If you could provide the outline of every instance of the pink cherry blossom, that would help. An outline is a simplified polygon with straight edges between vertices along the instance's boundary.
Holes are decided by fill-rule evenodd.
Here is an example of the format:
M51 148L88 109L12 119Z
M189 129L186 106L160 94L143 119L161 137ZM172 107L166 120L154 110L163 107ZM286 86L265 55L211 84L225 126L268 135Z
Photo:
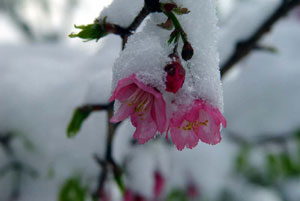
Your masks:
M195 100L190 106L180 105L178 109L172 116L169 126L168 130L170 130L172 140L178 150L182 150L184 147L191 148L195 147L198 143L199 139L203 142L213 145L217 144L221 141L220 128L221 124L226 128L226 120L222 114L219 110L203 100Z
M153 188L154 193L154 197L157 198L161 195L164 189L165 184L165 180L161 173L157 171L155 171L154 176L155 181L154 186L154 190Z
M166 104L161 93L153 87L148 86L137 80L135 74L132 75L119 81L114 91L110 101L118 100L121 104L118 110L115 114L111 119L110 122L115 123L122 121L130 116L132 124L137 128L133 136L138 142L142 144L154 137L157 132L163 133L165 130L167 125L166 110Z
M188 197L192 199L194 199L200 196L200 194L198 189L196 185L194 184L196 183L189 183L187 186L187 197Z
M146 198L145 198L142 196L138 194L132 192L131 190L127 189L125 192L124 199L122 200L127 201L147 201Z

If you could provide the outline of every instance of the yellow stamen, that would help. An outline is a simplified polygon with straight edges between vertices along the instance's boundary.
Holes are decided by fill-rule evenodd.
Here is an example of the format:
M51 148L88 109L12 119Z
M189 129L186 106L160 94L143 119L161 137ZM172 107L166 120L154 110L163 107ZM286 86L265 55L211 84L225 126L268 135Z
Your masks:
M208 120L207 120L203 122L196 121L192 121L194 122L187 121L187 124L181 128L185 131L194 129L192 130L195 132L196 132L198 127L201 126L207 126L208 124ZM178 126L178 130L179 129L182 127ZM186 121L185 119L184 123Z

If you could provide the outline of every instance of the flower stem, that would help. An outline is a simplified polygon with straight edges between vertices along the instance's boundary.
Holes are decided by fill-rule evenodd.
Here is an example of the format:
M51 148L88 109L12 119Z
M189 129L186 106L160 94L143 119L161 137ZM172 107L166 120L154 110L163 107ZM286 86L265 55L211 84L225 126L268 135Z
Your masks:
M170 19L171 19L175 28L175 31L176 29L179 33L183 41L184 44L187 40L187 35L184 31L179 21L175 15L172 11L168 12L166 12L166 11L162 9L164 14Z

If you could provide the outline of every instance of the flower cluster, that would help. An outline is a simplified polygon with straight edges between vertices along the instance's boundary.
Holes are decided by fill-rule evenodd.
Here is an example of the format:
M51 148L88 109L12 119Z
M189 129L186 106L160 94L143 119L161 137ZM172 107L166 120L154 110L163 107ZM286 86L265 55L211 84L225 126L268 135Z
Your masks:
M117 100L120 104L120 105L117 111L110 121L113 123L121 122L129 116L133 125L136 129L133 136L138 142L142 144L155 137L157 133L164 134L162 133L167 132L166 137L170 133L173 142L178 150L182 150L184 147L191 148L195 147L198 143L199 140L208 144L216 144L220 142L221 138L220 134L221 124L226 128L226 121L219 109L214 107L203 99L196 99L191 103L186 105L182 104L168 103L177 105L175 110L171 112L171 116L167 118L167 105L163 95L164 93L155 88L145 84L138 80L135 74L130 75L132 76L119 80L111 98L110 101ZM165 82L166 87L165 90L172 93L176 96L176 92L182 87L185 79L185 70L181 64L179 57L171 55L171 63L168 63L164 68L166 73Z

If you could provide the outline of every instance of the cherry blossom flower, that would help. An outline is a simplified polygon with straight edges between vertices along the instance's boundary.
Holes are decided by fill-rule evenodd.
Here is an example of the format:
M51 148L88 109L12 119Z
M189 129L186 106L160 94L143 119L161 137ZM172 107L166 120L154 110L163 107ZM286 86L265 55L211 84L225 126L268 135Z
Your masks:
M215 145L221 141L220 128L221 124L226 128L226 120L222 114L219 110L203 100L196 100L189 106L183 105L179 105L177 111L173 113L169 126L168 130L170 130L172 140L179 151L186 147L191 149L197 145L199 140L208 144Z
M197 186L193 183L189 183L187 186L187 197L192 198L190 199L195 199L200 196L199 190L198 190Z
M181 64L180 61L179 57L173 54L169 56L172 60L172 63L166 65L165 68L166 73L167 71L166 80L166 91L170 92L175 93L181 88L184 82L185 78L185 70Z
M159 173L161 172L155 171L154 176L155 181L153 190L154 192L154 197L157 198L161 195L164 189L165 185L165 181L164 177Z
M142 196L138 194L133 193L131 190L127 189L125 192L124 199L122 200L127 201L147 201L146 198L145 198Z
M121 104L118 110L110 120L111 123L116 123L122 121L130 116L132 124L137 128L133 136L138 142L142 144L154 137L157 132L163 133L165 130L167 125L166 110L166 104L161 93L156 89L150 86L148 86L136 79L135 73L132 75L119 81L114 91L110 101L118 100Z

